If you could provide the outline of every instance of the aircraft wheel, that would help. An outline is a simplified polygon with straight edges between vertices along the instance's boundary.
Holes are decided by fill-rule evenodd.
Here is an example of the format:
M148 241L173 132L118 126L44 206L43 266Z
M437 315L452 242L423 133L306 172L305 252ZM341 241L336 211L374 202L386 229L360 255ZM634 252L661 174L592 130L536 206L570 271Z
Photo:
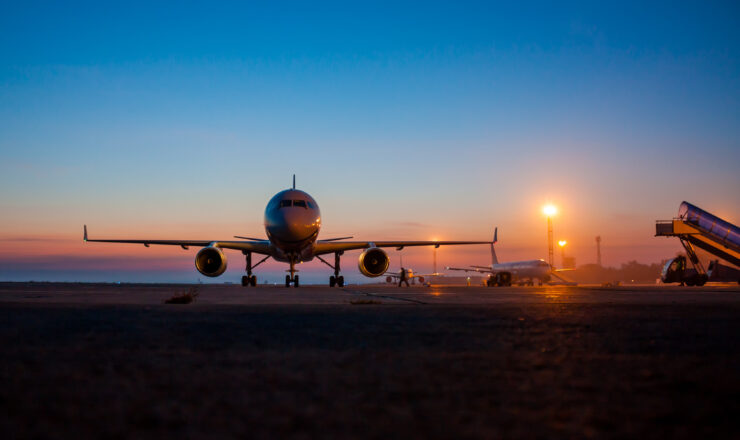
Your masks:
M329 279L329 285L330 287L334 287L336 284L336 279L332 274Z
M699 276L696 283L697 286L703 286L708 280L708 276L705 274L703 274Z
M291 276L287 275L285 277L285 287L290 287L291 281L290 277Z
M295 275L293 285L294 283L294 287L299 287L299 276L297 275Z
M256 275L252 275L250 278L249 283L251 286L256 287L257 285L257 279Z
M249 278L248 276L242 276L241 279L241 284L244 288L245 287L249 286L250 283Z
M337 284L339 287L343 287L344 285L344 280L343 276L339 276L338 278L337 276Z

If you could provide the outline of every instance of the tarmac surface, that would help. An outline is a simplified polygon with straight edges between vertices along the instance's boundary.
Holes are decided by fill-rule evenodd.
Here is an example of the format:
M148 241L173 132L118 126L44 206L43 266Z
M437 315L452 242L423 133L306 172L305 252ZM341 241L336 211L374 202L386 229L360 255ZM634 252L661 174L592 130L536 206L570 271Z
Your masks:
M296 438L605 438L739 438L740 402L740 287L523 287L501 288L440 286L403 288L372 286L283 288L206 285L197 287L197 300L190 304L164 304L165 300L192 286L43 283L0 283L0 430L5 438L194 438L205 437Z

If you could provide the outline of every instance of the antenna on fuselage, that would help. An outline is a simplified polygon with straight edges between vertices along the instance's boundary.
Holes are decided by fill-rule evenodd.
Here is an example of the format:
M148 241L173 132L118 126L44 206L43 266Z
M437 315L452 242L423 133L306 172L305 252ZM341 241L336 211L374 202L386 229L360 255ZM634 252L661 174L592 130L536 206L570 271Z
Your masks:
M293 187L291 188L295 189L296 188L295 179L295 174L293 174Z

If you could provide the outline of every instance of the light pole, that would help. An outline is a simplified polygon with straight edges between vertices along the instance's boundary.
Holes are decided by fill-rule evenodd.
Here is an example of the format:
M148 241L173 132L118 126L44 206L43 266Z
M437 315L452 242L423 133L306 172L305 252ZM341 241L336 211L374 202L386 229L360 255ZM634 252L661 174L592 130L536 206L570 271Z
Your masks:
M564 250L567 243L567 241L565 240L561 240L557 242L561 250L561 264L562 268L565 268L565 259L566 259Z
M557 213L557 209L553 204L549 204L543 207L543 212L547 218L548 240L548 251L549 263L551 267L554 267L554 253L553 236L552 217Z
M437 269L437 248L436 245L433 249L433 272L435 275L436 277Z

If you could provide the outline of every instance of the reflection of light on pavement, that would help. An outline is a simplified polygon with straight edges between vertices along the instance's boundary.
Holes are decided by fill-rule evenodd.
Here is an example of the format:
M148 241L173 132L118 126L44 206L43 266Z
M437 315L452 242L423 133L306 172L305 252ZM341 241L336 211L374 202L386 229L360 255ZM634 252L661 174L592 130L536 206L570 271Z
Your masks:
M429 293L433 296L440 296L441 294L441 292L437 290L433 290Z

